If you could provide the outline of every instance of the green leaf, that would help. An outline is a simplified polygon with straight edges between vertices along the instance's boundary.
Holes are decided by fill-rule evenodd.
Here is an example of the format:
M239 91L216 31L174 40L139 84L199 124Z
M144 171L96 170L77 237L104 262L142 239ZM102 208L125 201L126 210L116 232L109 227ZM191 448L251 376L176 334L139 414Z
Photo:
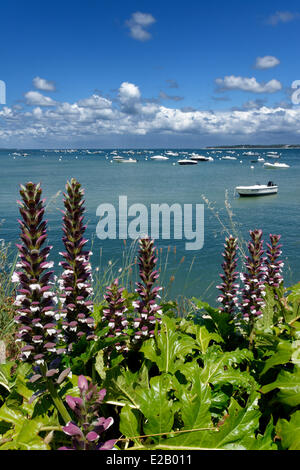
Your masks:
M167 397L168 392L172 387L172 378L168 375L164 374L160 376L154 377L150 381L150 389L146 390L139 390L138 395L140 406L140 410L146 419L143 427L144 431L144 434L149 434L166 433L172 430L174 419L174 411L172 407L173 403ZM162 436L160 436L154 440L160 440Z
M8 407L6 403L0 408L0 420L10 423L14 425L18 425L24 418L24 415L21 410L16 407L10 406L12 407Z
M13 440L4 444L0 448L2 450L48 450L50 449L48 445L46 445L42 438L38 434L41 427L41 423L37 421L33 420L24 419L24 416L22 421L15 429L15 433L13 436Z
M145 342L141 349L147 359L151 360L152 362L156 364L161 372L169 373L174 373L181 368L181 364L183 364L187 355L192 353L192 349L199 349L199 347L193 338L188 335L181 332L176 329L176 320L171 318L165 317L163 320L160 332L155 338Z
M265 305L265 306L262 310L263 315L257 320L256 325L257 328L263 330L267 330L273 325L275 321L274 314L275 310L274 308L276 303L273 290L270 287L266 286Z
M261 375L265 374L268 370L277 365L284 364L286 364L291 359L292 353L293 352L292 345L290 342L286 341L280 341L277 346L277 350L270 358L266 360L264 368L261 373Z
M295 450L300 450L300 412L299 410L291 415L290 421L283 419L279 420L276 426L276 432L277 436L281 438L282 446L284 449Z
M223 340L220 335L219 335L215 333L211 333L207 330L205 326L201 326L197 325L196 332L196 340L200 347L200 349L202 353L206 353L208 347L210 342L213 340L217 342L223 342Z
M199 373L191 376L192 383L191 387L185 384L180 384L174 376L172 380L176 396L179 400L178 409L184 424L183 430L189 430L203 428L212 427L211 414L209 410L211 405L211 391L210 386L201 382Z
M129 405L129 407L138 409L140 407L138 398L137 391L140 387L138 382L139 380L139 373L132 373L131 371L122 369L121 370L117 367L109 370L107 372L106 380L104 381L103 386L107 392L105 399L106 403L116 404L122 406Z
M248 449L244 440L246 436L250 436L254 437L259 424L260 413L257 406L258 394L254 394L249 399L246 408L240 407L236 401L232 399L227 415L224 417L223 424L216 430L190 432L183 438L184 434L164 440L157 448L168 450L168 449L185 450L214 449Z
M204 361L204 365L203 369L200 369L200 380L204 383L215 385L219 385L228 383L237 388L240 387L244 388L250 392L258 387L253 377L248 372L244 371L245 372L240 371L237 365L244 362L248 362L254 357L251 351L244 349L225 353L216 346L213 346L208 349L206 354L203 359ZM191 367L188 364L187 367Z
M279 389L279 393L276 396L277 401L294 407L300 405L300 367L296 366L293 372L281 371L277 377L276 381L273 382L262 387L261 392L263 393L267 393L277 388Z
M131 408L127 405L122 408L120 415L120 432L126 437L131 439L140 435L141 435L141 413L137 410ZM139 445L139 439L133 439L135 445Z
M9 363L1 364L0 365L0 385L1 385L9 391L13 388L14 382L14 381L11 376L11 369L14 364L14 362L7 362Z
M96 356L95 363L95 369L98 373L101 379L104 380L106 376L106 373L104 361L104 351L102 350L98 351L98 352Z

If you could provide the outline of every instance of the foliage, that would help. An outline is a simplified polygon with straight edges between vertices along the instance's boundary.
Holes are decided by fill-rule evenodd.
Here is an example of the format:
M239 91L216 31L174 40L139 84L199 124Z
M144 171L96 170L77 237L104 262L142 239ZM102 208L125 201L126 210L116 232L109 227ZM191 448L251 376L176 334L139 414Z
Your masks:
M227 309L222 297L222 307L215 309L196 297L190 301L190 315L184 319L176 315L176 303L171 301L157 303L159 288L153 286L158 274L155 268L156 258L152 240L140 241L140 280L135 293L123 289L117 281L110 283L103 305L95 307L88 297L97 297L90 287L89 251L83 253L83 212L76 205L82 208L82 193L77 182L73 180L67 187L64 221L65 265L62 279L64 289L74 293L73 303L60 300L57 307L51 306L58 324L51 327L51 333L58 336L63 322L60 315L66 313L68 323L82 319L95 321L91 341L84 335L69 336L72 347L53 362L45 354L45 364L37 363L36 353L42 354L34 342L34 361L11 361L0 365L0 450L114 449L119 450L198 450L202 449L241 450L300 450L300 283L286 290L280 275L281 266L279 236L271 236L266 259L267 271L263 270L261 231L252 232L246 279L252 293L256 289L253 279L268 280L268 285L258 285L260 292L265 292L259 315L252 315L249 329L249 316L232 313L239 308L236 302ZM44 267L51 267L43 259L33 260L46 236L39 185L22 188L25 203L33 190L33 203L39 207L38 215L33 211L23 212L21 258L22 269L29 274L35 270L29 284L22 273L17 276L23 284L36 285ZM231 236L225 261L222 293L238 295L235 268L235 242ZM30 310L28 326L36 328L31 303L40 307L44 297L35 288L19 293L20 310ZM142 341L135 341L136 331L149 330ZM29 221L37 223L37 233L30 232ZM133 324L137 317L144 321L143 326ZM33 337L30 332L29 337L20 336L29 343ZM45 277L43 287L49 287ZM41 319L47 337L47 327ZM53 297L45 295L48 303Z

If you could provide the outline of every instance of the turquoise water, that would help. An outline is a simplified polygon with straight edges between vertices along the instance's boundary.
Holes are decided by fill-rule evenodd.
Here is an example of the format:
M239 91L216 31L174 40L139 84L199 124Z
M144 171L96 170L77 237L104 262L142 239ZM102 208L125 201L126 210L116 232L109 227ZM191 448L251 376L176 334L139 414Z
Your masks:
M128 196L128 204L141 203L149 207L150 203L163 204L202 204L202 194L213 203L223 222L230 225L224 205L226 191L241 234L247 239L249 229L262 228L266 239L269 233L280 233L282 236L286 283L291 284L300 280L300 213L299 209L300 195L300 150L278 150L282 155L279 161L289 164L291 168L284 170L265 170L262 163L250 163L256 157L242 155L245 150L235 151L236 161L220 160L221 156L230 155L226 150L216 154L209 150L192 150L194 152L213 156L214 162L201 162L193 166L181 166L173 163L192 152L188 150L172 150L180 156L170 156L169 160L156 162L150 160L149 156L165 153L156 149L153 154L143 150L128 154L118 151L118 155L130 156L139 159L138 164L122 164L111 162L112 156L110 150L90 154L83 150L70 153L39 150L0 150L0 217L3 221L0 227L0 238L15 244L18 240L17 209L18 185L28 181L41 182L48 203L47 216L49 223L49 238L53 246L52 259L58 261L58 252L62 250L61 238L61 193L56 199L57 192L63 190L67 179L75 176L85 188L88 228L88 238L94 241L92 263L96 268L100 262L100 251L102 251L102 266L111 261L116 262L116 267L120 266L124 245L121 240L99 240L96 236L97 215L96 210L100 203L113 203L117 209L119 195ZM213 302L216 296L215 286L219 274L224 237L220 223L209 208L205 208L204 247L197 251L185 251L186 240L157 240L156 245L163 251L161 256L164 261L169 247L166 279L176 273L171 295L187 294L197 296ZM258 198L239 198L234 195L234 186L268 182L273 181L280 187L277 195ZM27 157L12 154L27 152ZM266 151L258 150L259 155L264 156ZM179 264L183 256L185 261Z

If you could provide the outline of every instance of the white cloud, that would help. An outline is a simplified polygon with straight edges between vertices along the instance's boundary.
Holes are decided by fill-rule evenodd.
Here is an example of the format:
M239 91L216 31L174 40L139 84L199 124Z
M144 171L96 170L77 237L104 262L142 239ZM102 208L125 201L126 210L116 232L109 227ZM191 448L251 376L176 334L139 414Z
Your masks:
M272 25L275 26L280 23L287 23L300 18L300 13L297 12L295 13L288 11L277 11L276 13L272 15L267 19L267 23Z
M278 80L274 79L271 80L266 83L258 83L255 77L250 78L231 75L232 76L226 76L223 78L217 78L215 81L220 91L231 90L240 90L253 93L273 93L278 91L282 89L282 84Z
M55 91L56 87L55 88L55 83L52 81L47 80L38 76L33 79L33 84L36 89L43 91Z
M181 109L164 106L157 102L148 102L142 97L139 87L133 83L123 82L120 86L117 99L111 101L96 94L73 103L63 102L55 102L37 92L27 92L27 101L33 108L4 107L0 109L0 144L5 145L24 145L25 138L28 146L35 143L39 146L51 142L53 146L60 146L64 143L70 145L75 142L87 143L94 142L102 143L106 138L109 143L116 142L117 137L125 139L129 136L152 139L154 145L165 135L179 143L181 139L201 139L203 135L213 143L217 141L239 140L245 142L272 135L285 141L285 136L291 136L296 140L300 140L300 106L288 107L279 104L268 107L263 100L250 101L239 109L215 111L205 111L188 108Z
M135 39L141 41L145 41L150 40L152 36L146 29L156 22L155 18L149 13L136 12L132 14L130 19L126 21L126 25L130 31L130 36Z
M54 106L56 103L52 98L45 96L40 93L36 91L30 91L25 94L26 103L31 106Z
M267 69L272 68L280 64L280 63L279 59L273 56L265 56L263 57L257 57L255 65L255 68L260 69Z
M111 101L96 94L94 94L88 98L84 99L78 101L78 105L84 107L96 108L100 109L109 108L111 107L112 103Z

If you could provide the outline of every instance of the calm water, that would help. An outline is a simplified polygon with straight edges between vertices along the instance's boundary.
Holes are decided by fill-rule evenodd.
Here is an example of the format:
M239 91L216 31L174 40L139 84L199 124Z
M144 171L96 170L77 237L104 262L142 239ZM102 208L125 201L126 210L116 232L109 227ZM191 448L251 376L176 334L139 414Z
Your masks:
M242 235L247 238L249 229L262 228L267 239L269 233L281 233L283 237L286 281L288 285L300 281L300 150L278 150L282 155L279 161L289 164L291 168L284 170L265 170L262 163L250 163L256 157L243 155L244 150L235 151L236 161L220 160L220 156L231 155L227 152L214 153L210 150L193 150L194 152L214 156L214 162L201 162L193 166L181 166L174 163L193 151L178 149L179 156L170 156L168 161L152 162L149 156L165 153L157 149L152 154L147 151L135 151L134 155L118 151L118 155L130 156L139 159L138 164L120 164L112 161L111 150L92 154L82 150L71 153L40 150L1 150L0 155L0 219L4 220L0 228L0 237L13 244L18 241L17 209L18 185L28 181L41 182L45 196L50 203L47 212L49 223L49 238L53 245L52 258L58 261L57 253L62 250L60 225L62 216L58 209L62 207L61 196L53 197L64 188L67 179L74 177L79 179L86 191L86 202L88 226L88 238L93 240L93 265L99 267L102 250L102 266L111 261L116 262L116 268L120 267L124 245L120 240L99 240L96 236L97 215L96 210L100 203L113 203L117 209L119 195L128 195L128 204L143 203L148 207L152 203L201 204L203 195L213 203L223 222L229 224L224 205L225 193L227 189L230 203ZM204 247L198 251L185 251L186 240L158 240L156 244L162 251L161 257L164 264L169 247L166 278L176 273L171 293L175 295L182 294L193 295L213 302L216 296L215 286L218 275L224 236L221 232L222 227L209 208L205 207L205 234ZM235 186L244 184L267 183L270 179L280 186L278 195L258 198L239 198L234 195ZM27 157L12 154L16 153L29 153ZM258 150L260 156L265 156L266 151Z

